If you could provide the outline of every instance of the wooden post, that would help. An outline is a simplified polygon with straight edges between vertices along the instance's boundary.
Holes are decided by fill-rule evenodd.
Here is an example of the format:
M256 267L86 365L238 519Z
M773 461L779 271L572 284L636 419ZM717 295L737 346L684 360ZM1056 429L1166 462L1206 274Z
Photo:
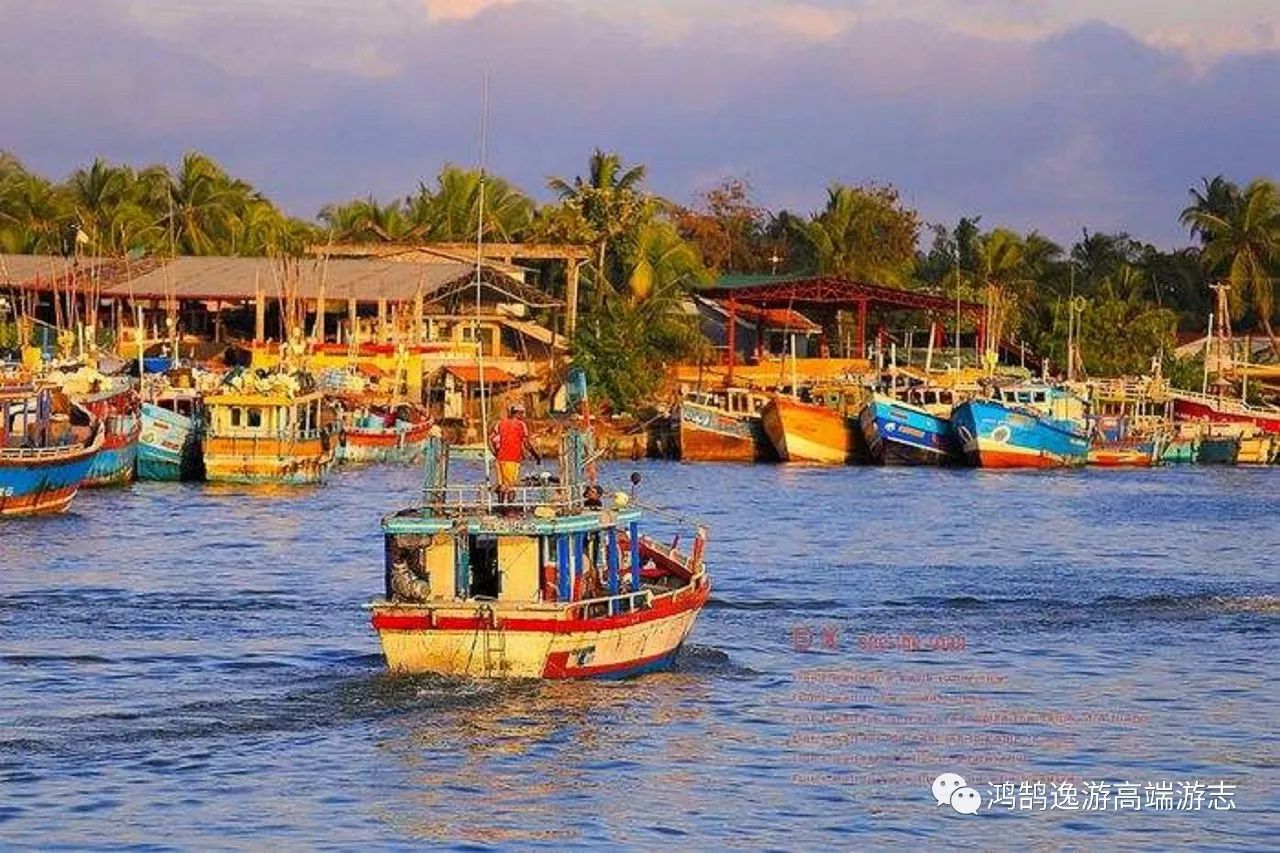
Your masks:
M735 300L731 298L728 303L727 324L727 330L726 334L728 355L727 370L727 383L732 385L734 368L736 359L736 335L737 305Z
M866 331L868 308L868 303L865 299L858 302L858 358L866 358Z
M415 291L414 304L414 316L413 320L414 340L414 344L421 344L423 340L423 323L424 301L422 281L420 281Z
M387 301L385 297L378 300L378 339L380 343L386 343L389 338L387 324Z
M255 342L260 343L265 342L265 329L266 307L265 296L258 279L258 277L255 273Z
M348 344L353 348L358 347L358 322L357 301L354 296L348 298Z
M567 337L572 337L576 328L580 265L579 261L570 259L566 261L566 318L565 333Z

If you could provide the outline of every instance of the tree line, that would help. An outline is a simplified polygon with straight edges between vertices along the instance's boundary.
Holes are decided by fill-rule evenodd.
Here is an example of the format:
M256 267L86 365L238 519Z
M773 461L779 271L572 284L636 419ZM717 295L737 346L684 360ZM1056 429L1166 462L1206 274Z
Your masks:
M324 206L314 222L287 216L260 191L199 152L188 152L175 168L159 164L139 169L98 159L57 183L27 169L15 156L0 153L0 251L11 253L126 255L297 255L316 243L474 241L480 229L485 240L559 242L590 246L592 259L584 268L575 356L616 406L631 409L655 394L662 377L656 366L699 356L706 346L695 320L683 308L685 297L725 273L795 274L823 273L988 304L992 339L1025 346L1060 367L1066 364L1068 326L1073 326L1083 368L1096 375L1144 372L1156 358L1172 356L1177 330L1201 329L1212 306L1210 283L1228 282L1231 319L1239 329L1261 329L1276 354L1274 281L1280 266L1280 188L1267 178L1240 185L1218 175L1191 189L1181 218L1191 245L1167 252L1123 233L1084 232L1071 246L1001 227L985 229L980 215L965 216L953 225L925 224L890 185L830 185L823 207L809 214L767 210L754 202L747 181L729 178L682 206L647 190L645 166L626 164L618 154L596 150L580 176L547 179L554 200L542 204L503 178L450 164L404 197L384 201L370 196ZM542 285L562 294L562 274L545 264Z

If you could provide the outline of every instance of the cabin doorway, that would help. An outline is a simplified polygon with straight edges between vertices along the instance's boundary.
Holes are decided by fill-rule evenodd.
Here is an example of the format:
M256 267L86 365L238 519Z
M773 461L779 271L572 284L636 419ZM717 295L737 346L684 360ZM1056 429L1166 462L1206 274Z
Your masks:
M498 539L494 536L474 535L469 538L469 557L471 581L470 596L474 598L498 598L500 591L500 575L498 563Z

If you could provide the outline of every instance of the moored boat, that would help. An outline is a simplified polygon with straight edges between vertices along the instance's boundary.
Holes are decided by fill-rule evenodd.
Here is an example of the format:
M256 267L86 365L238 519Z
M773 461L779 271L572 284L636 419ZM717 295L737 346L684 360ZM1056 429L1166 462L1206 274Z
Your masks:
M1088 418L1091 434L1091 440L1088 455L1088 464L1093 466L1119 468L1150 467L1160 463L1167 439L1165 431L1156 429L1145 423L1142 428L1135 428L1127 416L1104 416L1092 415Z
M206 479L210 482L255 484L303 485L321 482L333 463L336 443L331 433L321 395L306 374L274 374L255 376L242 374L232 378L216 392L204 397L208 423L203 450Z
M776 461L778 456L763 427L761 412L768 402L768 395L742 389L725 389L716 391L687 393L682 397L673 415L679 458L683 461Z
M859 423L873 461L882 464L936 465L957 463L962 460L960 444L951 422L950 414L955 404L954 393L951 389L919 387L908 390L901 399L881 393L875 393L860 412Z
M986 468L1049 468L1082 466L1086 464L1090 442L1084 423L1085 401L1056 386L1033 384L992 388L988 397L969 400L956 407L952 416L964 453L972 464Z
M808 401L781 394L773 396L762 412L762 425L782 461L835 465L869 461L869 455L857 419L866 395L860 388L820 388L812 390Z
M10 517L57 513L65 511L75 496L102 444L103 431L100 425L94 424L86 428L73 426L67 413L55 413L52 390L27 387L0 387L0 517Z
M349 464L388 462L399 463L414 461L421 456L433 425L432 419L422 410L406 403L394 406L367 405L341 414L338 453L338 462Z
M488 484L448 485L448 452L441 438L430 437L426 454L427 483L422 504L385 517L385 595L370 604L372 626L378 634L388 668L395 673L431 673L464 677L553 679L633 676L670 667L710 594L710 583L702 559L705 533L699 528L688 555L644 537L640 531L642 513L625 492L616 494L606 508L598 487L584 479L585 445L581 433L566 434L560 483L528 481L500 506Z
M141 430L140 401L137 393L129 386L105 392L99 392L73 399L74 406L79 412L73 412L72 420L82 426L89 426L96 422L101 425L103 435L100 449L94 458L80 488L108 487L127 484L135 478L139 438Z
M1246 424L1273 435L1280 435L1280 408L1272 406L1253 406L1234 399L1180 390L1170 391L1173 402L1173 415L1179 420L1203 422L1213 424Z
M195 375L189 370L175 370L166 375L162 381L144 384L144 400L141 407L141 430L138 453L138 476L140 480L163 481L200 480L204 475L202 444L205 417L202 394L196 386Z

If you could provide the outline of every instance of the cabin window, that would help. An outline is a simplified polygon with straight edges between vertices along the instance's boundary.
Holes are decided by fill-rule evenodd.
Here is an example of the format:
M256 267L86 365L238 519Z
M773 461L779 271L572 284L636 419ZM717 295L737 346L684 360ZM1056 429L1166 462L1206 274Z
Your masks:
M1046 396L1044 392L1036 392L1034 395L1034 402L1041 403L1045 402Z
M260 428L262 425L262 410L257 407L251 407L246 410L247 422L247 426L253 428Z
M498 599L500 589L500 578L498 558L498 540L494 535L473 535L469 537L470 597Z
M230 407L230 423L232 427L240 427L242 422L242 415L240 407Z

